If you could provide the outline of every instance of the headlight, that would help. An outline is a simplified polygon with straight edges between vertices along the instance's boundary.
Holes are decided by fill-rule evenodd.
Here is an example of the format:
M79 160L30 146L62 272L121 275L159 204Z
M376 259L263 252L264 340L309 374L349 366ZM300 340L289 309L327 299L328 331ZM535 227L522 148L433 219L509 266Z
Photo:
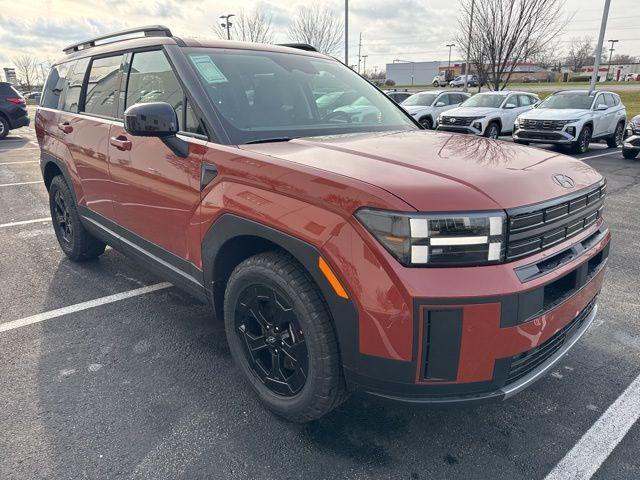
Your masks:
M580 119L573 119L569 120L563 121L564 124L567 125L565 124L575 123L580 121Z
M640 134L640 123L636 123L632 122L628 124L630 125L629 126L630 130L634 133Z
M490 264L504 260L505 244L506 216L504 212L427 214L415 213L402 213L364 208L354 214L370 233L401 263L406 266L452 266Z

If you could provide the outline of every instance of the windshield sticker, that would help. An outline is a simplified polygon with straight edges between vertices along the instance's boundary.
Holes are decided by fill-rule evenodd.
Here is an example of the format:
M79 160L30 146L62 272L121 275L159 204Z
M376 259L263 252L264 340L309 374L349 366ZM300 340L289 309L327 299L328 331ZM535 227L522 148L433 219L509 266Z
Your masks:
M228 82L228 80L215 64L209 55L195 55L190 57L191 61L202 76L209 84L222 83Z

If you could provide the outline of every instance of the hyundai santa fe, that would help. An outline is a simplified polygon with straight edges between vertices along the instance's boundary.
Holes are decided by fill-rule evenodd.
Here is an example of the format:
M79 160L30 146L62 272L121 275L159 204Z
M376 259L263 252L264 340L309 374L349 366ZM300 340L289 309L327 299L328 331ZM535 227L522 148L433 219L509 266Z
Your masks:
M585 164L554 153L484 138L426 131L382 92L336 60L316 52L308 45L284 46L177 38L164 26L150 26L70 45L50 72L35 122L55 233L63 252L74 261L96 260L108 246L130 256L212 307L212 316L223 320L230 349L239 371L267 408L293 421L306 422L328 413L355 391L410 404L452 404L506 400L544 375L579 339L594 320L611 238L601 215L607 187L602 176ZM366 103L366 115L345 115L344 105L318 107L316 100L333 92L355 92L352 102Z

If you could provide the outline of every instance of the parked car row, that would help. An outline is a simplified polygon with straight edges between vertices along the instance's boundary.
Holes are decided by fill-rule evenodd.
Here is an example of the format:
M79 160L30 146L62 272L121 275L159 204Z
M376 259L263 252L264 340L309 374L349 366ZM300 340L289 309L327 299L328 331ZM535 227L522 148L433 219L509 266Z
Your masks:
M437 88L444 87L448 86L453 88L458 87L464 86L465 80L465 75L456 76L455 78L448 80L446 74L440 74L435 76L432 82L432 85ZM467 75L467 85L471 87L477 87L480 81L479 76L474 74L472 75Z
M592 141L605 141L610 148L618 147L625 143L625 158L635 158L640 150L640 121L634 119L625 130L626 109L617 93L606 91L596 91L591 93L585 90L561 91L553 94L543 101L536 95L530 92L508 91L478 93L474 96L461 92L449 92L441 90L430 90L415 93L401 102L401 106L425 128L497 138L504 135L512 135L514 142L521 144L551 144L567 146L576 153L585 153Z

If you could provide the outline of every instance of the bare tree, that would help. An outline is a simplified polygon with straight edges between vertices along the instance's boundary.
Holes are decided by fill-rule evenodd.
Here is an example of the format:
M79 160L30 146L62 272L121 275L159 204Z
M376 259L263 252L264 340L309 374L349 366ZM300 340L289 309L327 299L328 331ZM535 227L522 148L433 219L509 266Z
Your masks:
M480 75L484 75L490 88L494 90L501 90L508 84L518 64L529 58L533 58L545 49L557 36L570 20L562 14L564 2L560 0L484 0L476 3L473 18L473 28L470 29L472 0L461 0L461 11L459 20L460 32L456 39L463 52L470 46L470 58ZM471 34L469 43L469 33L471 29Z
M37 70L39 65L36 58L28 55L21 55L12 59L12 61L15 66L16 76L23 86L29 91L31 90L37 80L38 74Z
M232 26L231 29L231 39L259 43L273 43L272 18L272 14L257 10L257 8L248 13L242 11L236 16L231 19ZM213 25L214 32L220 39L227 39L227 29L217 23Z
M594 47L592 39L589 36L582 39L572 39L567 55L566 62L571 69L575 72L580 72L584 66L594 63Z
M627 54L617 54L613 56L612 63L615 64L621 65L622 64L632 64L637 62L639 57L635 57Z
M532 55L529 60L545 70L556 69L561 65L563 59L560 52L559 44L556 42L552 42L542 49Z
M342 17L334 12L331 8L314 3L312 7L299 7L296 17L288 30L288 34L291 39L296 42L306 43L313 46L319 51L326 54L333 55L337 54L342 46L344 31L344 26Z

